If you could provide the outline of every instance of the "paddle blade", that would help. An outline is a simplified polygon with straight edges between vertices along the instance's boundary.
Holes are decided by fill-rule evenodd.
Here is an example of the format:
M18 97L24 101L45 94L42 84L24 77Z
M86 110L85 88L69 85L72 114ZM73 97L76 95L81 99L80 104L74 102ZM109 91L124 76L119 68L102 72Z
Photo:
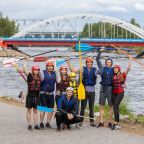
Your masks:
M84 100L85 98L85 89L83 84L81 83L80 82L78 89L78 100Z
M48 59L48 57L35 57L34 60L34 62L41 62L49 60Z
M37 110L44 112L49 112L50 113L55 111L51 108L46 107L42 106L37 106Z
M57 59L56 62L56 66L59 67L65 63L67 61L64 59Z
M11 65L14 64L20 59L13 58L9 58L11 59L7 59L3 60L3 65L7 67L13 66Z

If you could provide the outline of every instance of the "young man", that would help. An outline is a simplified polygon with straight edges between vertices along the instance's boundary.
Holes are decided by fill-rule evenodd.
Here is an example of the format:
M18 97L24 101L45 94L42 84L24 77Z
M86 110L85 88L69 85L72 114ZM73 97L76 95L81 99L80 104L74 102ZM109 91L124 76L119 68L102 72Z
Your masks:
M83 67L82 73L83 77L82 81L84 86L85 86L86 96L86 98L85 99L81 101L81 110L80 115L83 116L84 116L85 109L87 104L87 100L89 103L89 108L90 112L89 113L89 117L94 118L94 111L95 95L95 88L97 76L98 73L100 76L100 71L98 70L94 67L93 66L93 59L90 57L89 56L86 60L86 66ZM68 63L67 63L71 71L79 74L79 70L72 68L72 67L69 60L68 59ZM94 123L94 119L90 119L90 126L96 127L96 124ZM80 126L82 126L82 123L80 123ZM82 121L84 120L83 118Z
M41 81L40 97L40 102L41 106L47 107L50 108L54 108L54 95L56 84L57 76L55 71L54 70L54 62L52 61L48 61L46 64L46 70L42 71L40 74L41 79L42 83ZM48 128L52 128L50 124L51 119L53 115L53 113L47 113L47 122L45 126ZM43 119L44 121L45 112L41 112L40 115L40 128L43 129L44 127Z
M119 106L124 97L124 86L126 78L127 75L131 67L131 63L129 61L128 67L126 71L122 73L121 70L120 66L119 65L115 65L114 68L113 84L113 92L112 90L113 94L112 98L113 102L113 107L115 120L114 124L112 128L112 130L116 130L120 128L121 128L119 124Z
M66 95L61 96L59 100L58 101L58 108L57 106L58 113L57 111L55 116L56 116L57 131L59 131L60 133L61 129L61 124L63 123L68 127L66 128L70 129L70 124L78 123L82 120L78 117L77 118L78 110L78 101L76 96L75 98L74 94L73 96L74 90L72 87L68 87L66 90Z
M34 126L35 124L34 128L37 130L39 130L40 129L37 124L38 122L37 106L37 104L38 106L40 101L39 99L39 95L41 82L39 73L40 69L39 66L32 66L32 72L27 71L26 67L26 63L25 62L24 71L24 72L27 76L28 92L26 99L26 105L27 111L27 115L26 115L29 126L28 125L28 130L33 130L32 125L32 112L33 110L33 114Z
M69 75L67 73L67 67L63 66L61 66L60 69L60 81L61 82L57 83L56 88L56 99L55 97L56 101L56 105L58 101L58 100L60 97L61 96L65 94L66 94L66 89L69 85Z
M114 74L112 65L113 63L112 59L109 58L105 60L105 65L104 67L100 61L100 56L103 49L98 53L96 60L97 62L97 64L101 72L101 80L100 85L101 83L100 92L99 102L100 108L100 122L97 127L104 127L104 123L103 119L104 115L104 108L106 99L107 99L109 107L109 120L108 127L112 128L112 118L113 112L112 95L112 88L113 76Z

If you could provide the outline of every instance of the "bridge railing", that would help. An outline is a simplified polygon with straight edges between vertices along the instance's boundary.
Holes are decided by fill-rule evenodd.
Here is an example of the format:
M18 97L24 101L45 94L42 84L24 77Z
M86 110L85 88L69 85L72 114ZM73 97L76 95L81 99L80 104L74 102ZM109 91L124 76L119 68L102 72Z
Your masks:
M19 38L1 37L1 39L5 41L5 40L7 41L11 40L22 41L78 41L78 38L25 38L27 37ZM142 39L131 39L115 38L111 39L113 38L81 38L81 41L89 41L94 42L92 41L97 42L110 42L108 41L113 42L144 42L144 40Z

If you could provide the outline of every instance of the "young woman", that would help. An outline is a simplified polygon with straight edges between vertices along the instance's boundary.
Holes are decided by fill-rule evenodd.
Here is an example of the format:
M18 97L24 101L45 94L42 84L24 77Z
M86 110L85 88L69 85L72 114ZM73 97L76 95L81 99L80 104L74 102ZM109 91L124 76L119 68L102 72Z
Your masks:
M38 119L37 108L37 104L38 106L40 101L39 99L39 95L41 82L39 74L40 69L39 66L34 65L33 67L32 65L32 70L31 72L27 71L26 66L26 64L24 68L24 73L25 73L27 77L28 93L26 99L26 103L27 113L26 118L27 116L28 126L29 124L28 129L29 130L33 130L32 125L32 112L33 112L34 128L34 129L39 130L40 128L38 126Z
M127 75L131 67L131 63L129 61L128 67L126 71L122 73L121 70L120 66L119 65L115 65L114 68L113 84L113 91L112 89L113 97L112 95L113 106L115 121L113 127L112 125L112 130L115 130L121 128L119 124L119 106L124 97L124 86L126 78Z
M55 97L56 101L56 105L58 102L58 100L60 97L61 96L65 94L66 94L66 89L69 85L69 75L67 73L67 67L63 66L61 66L60 69L60 81L61 82L57 83L56 88L56 99Z

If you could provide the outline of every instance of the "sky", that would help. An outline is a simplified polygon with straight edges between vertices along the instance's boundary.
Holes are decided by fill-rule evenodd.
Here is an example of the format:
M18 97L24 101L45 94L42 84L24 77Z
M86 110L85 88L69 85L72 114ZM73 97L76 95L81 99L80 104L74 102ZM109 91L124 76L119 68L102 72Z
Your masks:
M100 14L110 16L117 18L123 19L127 21L129 21L132 17L135 18L138 23L143 27L144 27L144 0L1 0L0 3L0 12L2 12L3 16L7 16L12 19L24 18L29 19L44 19L51 18L56 16L69 14L80 13L89 13Z

